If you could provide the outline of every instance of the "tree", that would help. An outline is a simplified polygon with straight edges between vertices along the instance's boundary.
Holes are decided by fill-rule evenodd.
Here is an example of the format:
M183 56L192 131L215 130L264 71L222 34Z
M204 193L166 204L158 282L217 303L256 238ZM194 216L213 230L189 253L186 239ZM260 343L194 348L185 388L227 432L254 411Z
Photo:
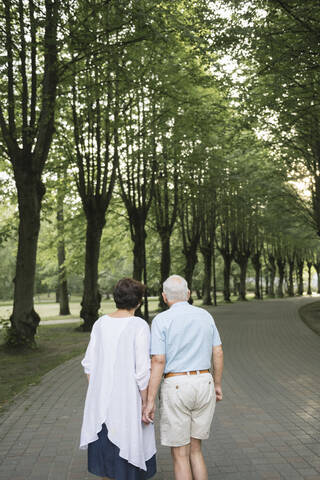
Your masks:
M45 188L41 178L51 143L54 130L54 120L58 74L57 28L61 5L58 0L44 0L42 9L37 9L33 1L27 2L5 0L0 8L1 41L5 48L5 55L3 59L3 79L0 91L0 125L7 156L12 166L18 195L19 221L18 248L14 286L14 301L9 340L11 345L29 345L34 343L34 338L40 319L39 315L35 312L33 299L36 262L37 244L40 226L40 211Z
M72 112L75 156L77 168L77 185L86 218L86 250L84 284L80 315L84 322L81 327L85 331L90 331L94 323L97 319L100 306L101 296L98 285L98 271L101 237L106 221L106 213L111 200L116 178L117 169L119 164L119 116L120 112L119 73L119 53L116 49L101 64L94 55L77 64L74 74L72 88ZM107 23L111 21L108 6L105 13ZM105 39L106 45L110 44L110 37L107 33ZM97 12L96 21L99 22L100 12Z
M70 315L69 301L69 297L67 277L65 242L65 231L64 224L65 220L64 215L64 201L66 194L65 187L65 178L61 179L61 174L59 171L57 181L57 210L56 215L58 239L57 251L58 267L58 299L60 307L60 315ZM67 172L63 172L65 176Z
M263 245L263 241L259 234L256 234L254 239L253 248L253 252L251 256L251 261L255 271L255 298L258 299L262 299L263 294L262 291L262 285L260 285L260 281L262 265L262 257Z
M203 294L203 305L212 305L211 291L212 289L212 275L213 271L212 267L213 259L216 224L216 207L214 191L211 190L209 200L204 203L202 213L200 240L200 251L203 257L204 267Z
M222 201L219 205L219 212L217 217L217 221L218 225L216 237L216 244L219 251L222 256L224 261L223 278L224 282L223 285L223 289L224 301L229 303L231 300L230 278L231 270L231 264L234 257L234 248L231 240L230 225L230 218L227 205L222 205Z
M320 293L320 256L317 248L315 248L315 250L313 253L313 265L316 271L317 277L317 293Z
M251 116L255 118L259 128L269 132L269 138L274 150L278 151L291 176L294 171L298 180L304 177L309 177L309 188L311 195L311 204L302 198L301 206L307 206L315 231L320 234L320 147L319 122L320 118L319 75L320 52L319 47L318 25L320 18L320 5L311 0L300 2L294 2L287 0L257 0L250 2L244 1L228 1L233 8L233 16L226 22L223 37L225 41L229 36L229 52L237 59L245 81L238 85L246 105L246 110L250 109Z
M160 238L161 246L160 276L159 299L159 307L164 309L165 305L162 296L162 284L170 276L171 258L170 239L176 222L178 207L179 171L179 158L177 146L173 140L171 145L166 135L162 134L161 144L162 146L162 151L158 161L158 173L154 189L154 211L156 228Z
M124 120L124 152L118 168L118 175L120 187L120 193L127 211L129 219L131 236L133 244L133 278L143 282L147 285L146 249L145 245L146 237L146 222L153 198L157 162L156 141L156 110L154 94L143 85L142 77L140 76L139 89L129 92L129 109L128 114ZM148 319L147 291L145 297L145 318ZM152 132L148 136L147 132Z

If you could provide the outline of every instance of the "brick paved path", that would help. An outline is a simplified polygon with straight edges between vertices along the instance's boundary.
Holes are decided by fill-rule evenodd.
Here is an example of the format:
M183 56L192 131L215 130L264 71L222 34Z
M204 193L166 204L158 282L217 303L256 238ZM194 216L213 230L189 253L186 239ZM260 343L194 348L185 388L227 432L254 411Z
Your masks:
M297 313L298 307L313 299L293 299L243 303L218 307L214 314L223 339L226 362L224 380L224 401L218 405L210 439L203 444L209 471L209 478L213 480L265 480L288 479L320 480L320 338L306 327L300 320ZM78 450L79 435L86 385L86 381L77 357L58 367L46 375L39 385L32 387L24 394L18 397L11 407L0 418L0 480L81 480L99 478L86 473L86 453ZM160 447L158 451L159 472L154 480L169 480L173 478L169 449Z

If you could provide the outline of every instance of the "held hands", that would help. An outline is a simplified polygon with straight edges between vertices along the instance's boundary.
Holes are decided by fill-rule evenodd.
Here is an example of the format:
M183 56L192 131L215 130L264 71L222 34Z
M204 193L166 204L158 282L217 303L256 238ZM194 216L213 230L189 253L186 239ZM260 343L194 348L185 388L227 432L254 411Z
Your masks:
M142 419L143 423L147 424L152 423L154 422L155 408L155 402L149 401L144 405L142 407Z
M215 385L216 401L218 402L222 400L223 398L222 390L221 386L217 385Z

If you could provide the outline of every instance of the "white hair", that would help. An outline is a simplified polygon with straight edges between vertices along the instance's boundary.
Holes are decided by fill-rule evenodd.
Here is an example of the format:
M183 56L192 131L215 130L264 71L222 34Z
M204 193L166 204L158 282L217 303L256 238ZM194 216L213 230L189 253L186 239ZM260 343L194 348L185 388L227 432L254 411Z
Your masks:
M163 291L167 298L168 302L179 301L186 301L188 297L188 285L185 279L178 275L171 275L163 284Z

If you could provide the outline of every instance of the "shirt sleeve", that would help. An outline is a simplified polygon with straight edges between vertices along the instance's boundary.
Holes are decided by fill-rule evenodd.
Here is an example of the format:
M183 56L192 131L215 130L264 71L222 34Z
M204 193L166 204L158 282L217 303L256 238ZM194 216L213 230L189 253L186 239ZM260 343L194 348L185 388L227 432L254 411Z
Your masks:
M212 342L213 347L216 346L218 346L222 344L220 336L214 320L211 316L213 324L213 344Z
M159 320L159 318L155 317L152 323L151 328L151 355L161 355L166 353L165 342L166 338L165 337L165 333L162 327L161 328L161 323Z
M139 330L136 336L135 341L135 377L138 387L140 391L146 389L148 385L150 376L150 369L151 365L150 358L150 330L148 325L146 324L143 328Z
M94 325L90 335L90 340L88 346L86 350L85 356L81 362L81 365L83 366L85 374L90 374L92 370L94 359L94 353L96 341Z

